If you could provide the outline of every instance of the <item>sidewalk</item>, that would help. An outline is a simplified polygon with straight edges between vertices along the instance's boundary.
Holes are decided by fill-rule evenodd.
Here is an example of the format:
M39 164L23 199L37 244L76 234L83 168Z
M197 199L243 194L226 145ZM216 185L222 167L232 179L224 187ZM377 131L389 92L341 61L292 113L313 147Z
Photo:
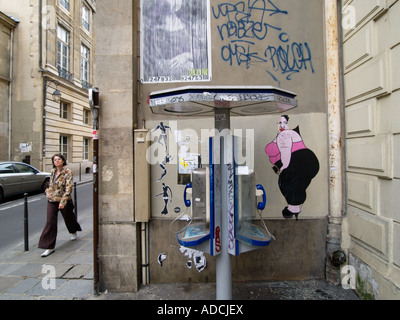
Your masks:
M78 213L78 219L83 231L79 233L76 241L70 241L70 235L65 227L63 219L59 219L59 228L56 251L47 258L41 258L40 254L44 251L37 248L40 234L32 235L30 239L30 247L28 252L24 252L24 244L22 243L12 250L1 256L0 265L0 300L58 300L85 299L93 295L93 235L92 210ZM89 183L93 179L93 174L82 174L81 179L74 177L76 184ZM51 289L53 283L49 279L55 271L55 289ZM49 270L44 266L55 267Z
M79 233L77 241L70 241L70 236L64 225L63 219L59 219L59 230L57 241L56 251L46 258L39 257L43 250L37 248L40 233L30 239L30 251L25 253L23 243L0 257L0 300L159 300L215 300L216 294L215 283L189 284L152 284L143 287L136 293L103 293L98 296L94 296L93 267L93 236L92 209L78 213L78 219L84 231ZM353 291L330 285L323 280L309 280L307 281L268 281L237 283L233 283L232 300L360 300ZM49 278L53 276L48 270L55 271L55 288L45 289L53 284ZM93 175L83 175L80 183L88 183Z

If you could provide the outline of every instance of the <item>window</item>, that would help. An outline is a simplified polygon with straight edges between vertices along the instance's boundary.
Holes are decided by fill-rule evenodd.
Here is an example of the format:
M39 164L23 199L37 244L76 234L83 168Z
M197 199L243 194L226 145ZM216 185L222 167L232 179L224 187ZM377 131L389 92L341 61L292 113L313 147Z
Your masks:
M70 104L62 101L60 104L60 118L64 119L69 120L70 108Z
M84 4L82 7L82 25L84 28L85 29L90 32L90 15L91 17L90 11Z
M31 167L23 164L19 164L17 163L15 164L20 174L21 173L25 173L32 174L32 175L36 173L36 171Z
M85 124L89 125L90 117L90 111L86 109L84 109L83 114L83 120L84 124Z
M68 31L59 25L57 28L57 65L59 72L64 71L68 71L69 69L69 46L70 36Z
M0 164L0 174L3 174L16 173L16 171L14 167L11 163L3 163L5 164Z
M90 146L90 140L86 138L84 138L83 141L83 160L87 160L87 161L89 160Z
M81 46L81 80L87 84L89 83L90 67L90 51L86 46L82 45Z
M62 136L61 134L60 139L60 152L68 161L68 136Z
M70 11L70 0L59 0L59 4L68 11Z

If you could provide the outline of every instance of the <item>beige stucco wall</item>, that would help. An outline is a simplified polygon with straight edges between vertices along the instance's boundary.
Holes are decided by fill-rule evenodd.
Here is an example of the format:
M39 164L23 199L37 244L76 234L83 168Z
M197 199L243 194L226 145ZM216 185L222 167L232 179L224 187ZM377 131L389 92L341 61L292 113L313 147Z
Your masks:
M389 1L343 1L344 5L349 5L356 14L355 27L344 29L344 45L343 49L344 63L345 109L347 156L346 162L347 176L347 216L344 222L343 246L347 248L350 254L350 263L356 267L360 279L359 290L377 299L400 299L400 258L399 254L400 224L400 212L397 204L400 193L399 170L400 150L399 101L400 83L397 76L400 69L400 37L397 31L399 27L400 2L395 0Z
M185 210L183 199L184 186L178 184L177 141L173 138L176 130L187 131L192 137L197 136L197 149L202 155L202 162L206 163L208 152L200 132L205 129L210 130L215 126L213 117L203 118L168 117L152 114L148 104L148 98L151 92L190 85L271 85L295 92L300 106L288 112L290 116L289 127L294 128L299 125L302 136L307 147L314 151L320 161L320 170L307 190L307 198L300 216L303 222L298 224L283 220L282 210L287 205L279 189L277 179L265 151L266 144L274 140L278 132L277 124L280 120L280 114L265 115L254 117L231 117L231 131L238 130L245 136L248 129L254 133L254 153L256 180L266 188L268 203L263 215L267 223L278 236L270 246L254 253L244 254L239 258L235 258L234 279L246 280L263 279L299 279L324 277L324 264L326 249L327 216L329 215L329 190L327 94L326 87L324 1L286 1L272 1L281 12L272 14L275 9L267 2L265 15L262 21L268 25L268 31L265 37L241 37L239 33L228 36L224 28L229 16L222 14L225 9L224 3L229 3L232 11L229 15L233 22L236 9L241 6L238 1L211 1L211 20L210 24L212 71L212 81L208 82L150 84L141 82L138 115L144 118L146 128L152 131L161 122L172 127L172 131L167 130L170 140L169 150L173 150L173 161L167 164L167 175L158 183L162 171L158 163L151 166L151 199L150 246L150 281L161 282L210 281L214 279L215 271L214 258L207 255L209 265L202 275L194 268L189 271L185 266L187 259L180 251L180 247L175 235L167 231L173 219ZM307 45L311 52L302 51L307 61L303 64L297 61L302 67L289 72L290 66L294 67L291 44L299 44L305 50ZM173 199L169 206L169 213L166 217L160 213L164 207L162 196L154 197L163 191L160 183L164 183L172 189ZM246 48L249 54L238 54L232 49L232 61L227 58L228 47L235 48L235 43L243 44L244 40L251 42ZM278 63L277 56L271 55L271 48L280 48L286 49L289 44L289 64L282 60ZM299 250L310 259L297 260L298 268L291 270L286 269L293 256ZM250 272L248 260L257 259L260 263L258 273ZM157 148L160 131L156 130L150 136L152 147ZM244 10L249 13L250 21L257 19L256 10L248 8L246 2ZM157 258L160 253L166 253L167 258L161 267L157 262ZM289 244L297 243L292 250L288 248ZM179 214L174 212L175 207L181 209ZM224 30L222 39L218 30Z

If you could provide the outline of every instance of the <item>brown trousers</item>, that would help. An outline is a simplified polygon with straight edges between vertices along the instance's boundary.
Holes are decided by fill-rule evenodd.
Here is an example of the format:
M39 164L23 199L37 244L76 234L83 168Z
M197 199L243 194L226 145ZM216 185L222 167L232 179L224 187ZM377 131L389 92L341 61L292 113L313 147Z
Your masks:
M56 245L56 241L58 229L58 220L59 202L48 202L47 207L47 221L39 241L38 248L45 249L54 249ZM67 204L64 209L60 210L62 215L64 219L65 224L70 234L72 234L82 230L78 222L74 213L74 207L73 202L71 199Z

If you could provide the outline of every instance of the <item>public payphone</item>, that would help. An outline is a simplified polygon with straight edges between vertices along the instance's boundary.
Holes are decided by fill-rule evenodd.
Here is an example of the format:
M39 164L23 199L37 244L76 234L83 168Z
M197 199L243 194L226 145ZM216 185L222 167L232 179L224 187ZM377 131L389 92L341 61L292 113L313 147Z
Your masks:
M220 201L225 201L217 191L219 180L216 175L220 169L220 165L213 156L214 144L214 138L210 138L210 163L206 167L195 169L191 175L191 183L186 185L183 196L186 210L190 209L190 221L185 227L177 232L177 238L180 245L208 253L213 256L219 254L221 249L220 226L220 217L216 208L220 206ZM229 227L231 235L231 240L234 245L234 249L230 254L236 255L266 246L275 238L269 231L264 222L261 213L266 208L266 194L263 186L255 183L255 172L247 166L237 166L233 161L231 184L232 192L231 196L232 200L231 211L232 217ZM256 218L256 211L261 219L261 226L252 223ZM172 226L182 215L172 222ZM236 140L231 136L232 141Z
M182 246L189 247L201 247L201 251L210 252L204 243L210 240L210 196L209 198L210 190L210 180L208 167L195 169L193 170L191 177L192 182L186 185L184 193L184 202L186 207L191 209L190 222L182 229L177 234L178 241ZM189 194L191 195L189 200Z
M230 300L232 296L232 268L229 256L238 254L245 249L260 248L260 244L267 244L273 237L266 228L256 227L245 218L246 215L242 213L242 228L239 223L238 194L238 175L232 155L233 144L228 143L211 155L214 149L210 147L210 158L221 158L222 165L209 164L210 178L210 207L209 240L202 243L209 243L210 255L217 255L216 264L216 282L217 300ZM153 113L168 116L184 116L189 117L214 116L215 129L220 132L230 129L230 116L254 116L275 113L282 113L297 107L298 103L293 92L270 86L187 86L150 93L149 105ZM255 186L256 194L264 197L265 193L261 194L262 188ZM257 203L257 207L262 208L265 201L261 201L261 204ZM259 239L253 235L262 235ZM178 241L183 241L179 234ZM183 231L188 230L188 225ZM195 246L194 249L202 250ZM204 237L208 237L206 231ZM191 245L190 241L185 245ZM263 226L265 225L261 218Z
M240 242L239 249L240 253L253 250L258 247L268 246L272 239L275 239L266 226L262 216L262 212L266 206L266 193L264 187L260 184L255 185L255 173L246 166L240 166L236 168L236 179L237 185L235 201L236 201L237 221L235 231L235 238ZM254 224L255 216L257 211L261 222L261 226ZM257 202L260 197L261 201Z

